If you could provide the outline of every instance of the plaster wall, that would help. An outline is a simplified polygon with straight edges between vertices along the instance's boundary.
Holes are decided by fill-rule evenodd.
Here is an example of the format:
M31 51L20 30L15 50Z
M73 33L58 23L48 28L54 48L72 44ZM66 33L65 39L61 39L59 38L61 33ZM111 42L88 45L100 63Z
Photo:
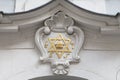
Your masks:
M98 1L94 0L89 0L91 1L87 0L68 0L70 1L77 5L78 6L79 6L88 10L99 13L106 14L114 15L118 13L120 10L119 5L120 1L118 0L96 0ZM0 9L0 11L2 11L6 13L22 12L31 10L32 9L39 7L45 4L50 1L52 0L33 0L35 1L31 0L3 0L5 1L0 0L0 6L1 4Z
M39 58L39 56L34 49L30 49L18 50L14 49L16 50L0 50L0 65L1 63L0 70L0 79L3 80L25 80L32 79L32 78L45 76L52 75L52 72L49 64L44 64L40 63ZM73 64L70 66L70 70L68 75L75 76L77 76L91 80L116 80L116 78L118 78L117 80L119 80L119 75L117 75L118 70L119 72L120 55L119 53L120 51L91 51L83 50L80 54L81 62L77 64Z
M20 31L14 34L15 33L0 33L0 73L0 80L28 80L36 77L40 77L44 76L53 75L51 69L50 64L48 63L44 63L44 64L40 62L39 57L40 53L36 47L34 41L34 36L38 26L34 27L32 27L28 29L26 28L20 29ZM119 71L120 67L120 51L112 50L114 51L108 50L102 50L104 48L101 48L101 50L90 49L83 47L81 52L80 53L80 63L71 64L70 67L69 74L67 75L73 76L77 76L90 80L118 80L120 79L119 75L120 75ZM88 34L85 34L86 38L84 39L88 39L90 37L87 37ZM86 43L85 41L84 46ZM86 30L83 31L86 32ZM88 33L90 34L92 33Z

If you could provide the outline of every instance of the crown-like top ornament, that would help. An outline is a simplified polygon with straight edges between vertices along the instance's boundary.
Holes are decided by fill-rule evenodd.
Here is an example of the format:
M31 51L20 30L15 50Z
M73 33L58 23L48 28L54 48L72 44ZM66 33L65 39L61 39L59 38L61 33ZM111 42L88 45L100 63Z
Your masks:
M62 12L60 12L58 13L49 19L45 21L45 26L48 26L51 30L56 31L65 31L68 27L73 25L74 23L73 19L69 17L68 17Z

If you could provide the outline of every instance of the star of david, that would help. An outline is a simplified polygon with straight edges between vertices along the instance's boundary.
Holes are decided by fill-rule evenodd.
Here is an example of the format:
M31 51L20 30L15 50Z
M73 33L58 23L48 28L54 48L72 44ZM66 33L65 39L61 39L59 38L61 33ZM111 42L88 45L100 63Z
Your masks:
M50 52L50 57L52 57L52 54L55 53L56 53L56 54L58 58L62 58L63 54L66 53L71 53L71 49L70 51L69 46L71 42L72 41L68 38L64 38L62 35L62 34L59 33L57 37L53 38L48 38L48 40L50 44L50 48L48 50L49 54Z

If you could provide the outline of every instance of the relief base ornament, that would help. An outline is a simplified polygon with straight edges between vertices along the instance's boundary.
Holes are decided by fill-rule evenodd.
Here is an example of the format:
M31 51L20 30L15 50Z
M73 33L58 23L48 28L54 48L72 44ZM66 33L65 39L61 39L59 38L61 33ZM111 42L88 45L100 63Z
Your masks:
M40 60L43 62L49 62L51 63L51 67L54 74L62 75L67 74L68 74L69 68L70 63L75 62L79 62L80 59L79 54L84 41L84 34L80 27L74 26L73 27L74 22L73 19L66 15L62 12L59 12L53 16L49 19L45 20L44 26L38 29L35 35L35 41L36 45L39 50L41 55L40 56Z

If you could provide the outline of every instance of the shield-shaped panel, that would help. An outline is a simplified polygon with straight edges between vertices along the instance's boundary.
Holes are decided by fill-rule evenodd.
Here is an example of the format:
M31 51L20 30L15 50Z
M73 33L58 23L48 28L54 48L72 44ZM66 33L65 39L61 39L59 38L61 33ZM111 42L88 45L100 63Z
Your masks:
M35 42L37 46L40 51L41 54L40 59L41 60L44 62L50 62L51 64L52 70L54 74L67 74L68 72L69 64L72 62L79 62L79 55L84 39L84 34L82 30L78 27L73 25L74 23L73 19L66 15L62 12L60 12L45 21L45 26L38 29L35 36Z

